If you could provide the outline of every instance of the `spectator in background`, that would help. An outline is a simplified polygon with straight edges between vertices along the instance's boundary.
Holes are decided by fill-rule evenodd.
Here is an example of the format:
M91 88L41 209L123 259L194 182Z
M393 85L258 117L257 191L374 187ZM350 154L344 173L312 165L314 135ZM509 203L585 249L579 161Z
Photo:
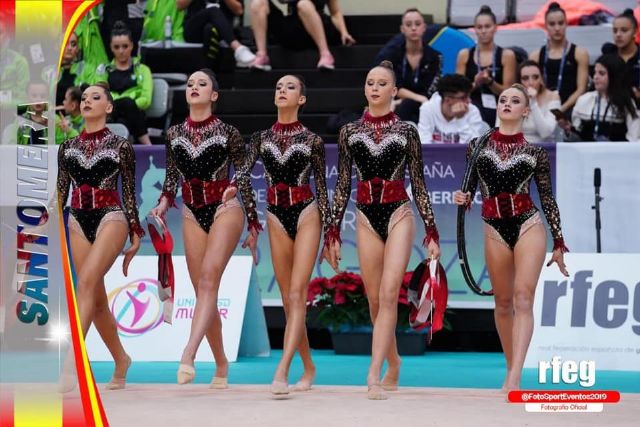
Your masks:
M214 62L218 59L219 55L220 42L223 41L233 50L237 67L244 68L249 67L254 61L256 57L250 49L239 42L233 33L232 27L216 3L208 0L176 0L177 10L186 10L184 25L184 37L187 42L200 43L204 44L208 57Z
M450 74L444 76L439 80L436 93L434 93L430 100L421 105L418 128L422 144L439 143L467 143L472 139L479 136L485 126L483 122L478 108L470 102L470 95L472 87L471 81L464 76L456 74Z
M64 50L56 88L56 106L62 105L69 88L91 82L95 81L95 75L99 64L91 64L86 62L82 59L82 53L80 49L79 40L75 33L71 33L67 44Z
M30 77L29 65L25 57L13 50L9 48L11 36L7 23L6 15L0 13L0 106L4 109L12 109L11 114L15 114L15 105L26 99L26 91Z
M616 17L613 23L613 36L615 47L612 46L611 53L616 52L626 65L625 74L628 84L632 89L637 104L640 104L640 49L638 45L635 41L636 34L638 33L638 23L631 9L626 9L624 12ZM610 53L606 46L603 49L603 53Z
M102 39L108 43L104 45L110 60L113 56L108 42L110 38L110 34L116 22L121 21L127 26L131 33L131 38L133 42L133 51L138 53L138 43L141 39L143 28L143 23L145 4L146 0L106 0L102 2L102 16L101 31ZM156 0L160 2L167 2L167 0Z
M244 13L244 9L243 0L219 0L220 7L222 12L232 27L235 27L235 22L239 22L241 20L239 19Z
M404 37L399 44L398 39L394 38L384 46L375 59L376 65L386 59L394 64L394 68L398 90L397 99L394 103L395 107L395 113L403 120L418 122L420 106L429 99L436 89L441 72L442 60L441 55L427 44L423 42L423 36L427 28L424 18L418 9L410 8L403 13L400 30Z
M100 29L100 17L96 8L91 8L77 26L74 33L78 36L79 51L82 55L82 59L86 64L96 67L101 64L105 64L109 62L109 58L106 51L102 35Z
M145 145L151 144L147 131L144 111L148 109L152 101L153 82L150 69L145 65L141 63L138 57L132 57L133 41L131 33L123 22L119 21L114 25L111 35L110 44L114 57L110 64L101 66L96 76L96 81L107 81L114 101L111 116L111 121L123 123L138 142Z
M141 40L143 42L161 41L165 39L164 27L167 16L171 21L171 41L184 42L184 22L185 14L183 10L178 10L175 0L149 0L145 2L143 26Z
M267 28L275 38L277 42L286 48L295 49L306 49L316 47L319 53L317 68L332 70L336 67L334 58L329 49L328 45L353 45L355 41L348 31L339 4L339 0L278 0L282 3L288 3L289 14L285 16L270 0L251 0L251 22L257 49L256 60L252 67L263 70L270 70L271 66L267 51ZM325 6L329 7L330 17L324 13Z
M55 117L54 121L56 129L55 134L55 143L60 144L67 139L77 136L79 134L72 128L61 129L61 119L51 111L47 113L47 102L49 98L50 90L49 85L41 81L33 81L28 84L27 91L27 100L29 104L26 112L19 117L15 123L8 126L3 133L2 138L5 144L33 145L38 144L48 144L48 117Z
M81 114L80 106L82 94L82 89L76 85L68 88L62 103L63 104L64 116L60 124L60 128L66 133L70 127L74 129L80 134L84 128L84 119Z
M548 43L530 54L530 58L541 66L544 85L551 90L558 91L562 105L558 108L568 116L580 95L587 90L589 67L589 56L587 50L568 41L566 37L567 22L566 13L557 2L552 2L545 13L545 26L548 37ZM525 129L527 125L525 120Z
M560 122L565 132L565 141L640 141L640 118L630 89L625 83L625 79L620 77L624 75L625 69L625 62L617 54L606 54L596 60L593 78L594 90L581 95L578 99L572 113L572 124Z
M471 100L480 110L483 120L493 127L496 121L497 96L515 82L516 60L514 52L496 45L494 41L495 32L497 31L496 18L490 7L484 5L474 19L474 27L477 38L477 45L469 49L462 49L458 54L456 68L456 73L464 75L474 83L471 95Z
M530 143L545 141L550 141L557 126L557 121L552 111L556 110L561 111L560 97L557 91L553 91L545 87L542 70L539 64L532 60L527 60L520 65L518 69L518 82L522 84L526 89L529 97L529 112L525 118L522 127L525 139ZM499 118L496 123L499 127Z

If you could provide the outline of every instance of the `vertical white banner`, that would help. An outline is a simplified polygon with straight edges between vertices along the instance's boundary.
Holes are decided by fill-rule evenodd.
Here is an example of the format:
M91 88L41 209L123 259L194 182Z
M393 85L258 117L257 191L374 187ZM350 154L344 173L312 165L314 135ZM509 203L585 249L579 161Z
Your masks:
M640 253L640 174L637 169L640 164L640 143L569 143L557 144L556 155L557 198L561 214L563 233L568 247L574 252L596 252L595 212L592 208L595 199L594 188L594 168L601 168L601 183L600 194L604 199L601 203L601 244L603 253Z

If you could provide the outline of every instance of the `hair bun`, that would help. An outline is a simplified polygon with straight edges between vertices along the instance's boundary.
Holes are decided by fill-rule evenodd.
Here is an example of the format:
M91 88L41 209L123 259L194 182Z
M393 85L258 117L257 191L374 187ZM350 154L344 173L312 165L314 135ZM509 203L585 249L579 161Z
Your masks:
M121 20L119 20L115 22L112 28L114 30L127 30L128 28L126 24Z
M547 11L563 10L559 3L557 2L553 2L551 3L550 3L547 9Z
M635 17L633 9L628 8L624 10L622 14L624 16L632 17L636 18Z
M382 60L378 65L379 67L386 68L390 70L394 71L394 67L392 62L388 60Z
M493 12L490 6L486 5L482 5L479 11L480 14L492 14Z

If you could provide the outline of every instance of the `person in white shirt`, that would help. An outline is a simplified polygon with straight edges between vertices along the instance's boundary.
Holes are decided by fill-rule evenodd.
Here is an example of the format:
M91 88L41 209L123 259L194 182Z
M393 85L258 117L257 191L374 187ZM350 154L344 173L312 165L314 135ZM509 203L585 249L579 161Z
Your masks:
M640 138L640 117L633 98L633 93L626 81L625 76L626 64L617 54L606 54L597 59L595 64L593 78L594 91L587 92L579 97L572 112L571 123L564 121L558 122L565 132L565 141L631 141L638 142Z
M529 97L529 103L530 111L523 122L523 131L525 139L530 143L546 141L551 141L557 126L557 121L552 111L558 110L558 114L563 114L560 112L561 104L560 97L557 91L553 91L546 88L543 79L543 73L539 64L532 60L526 60L519 66L518 73L518 82L522 84L527 90ZM499 127L499 118L496 123Z
M438 83L438 88L429 101L423 103L420 109L418 128L422 144L439 143L468 143L471 139L479 136L483 129L487 126L482 120L480 112L477 107L470 102L470 94L472 87L471 81L464 76L456 74L450 74L442 77Z

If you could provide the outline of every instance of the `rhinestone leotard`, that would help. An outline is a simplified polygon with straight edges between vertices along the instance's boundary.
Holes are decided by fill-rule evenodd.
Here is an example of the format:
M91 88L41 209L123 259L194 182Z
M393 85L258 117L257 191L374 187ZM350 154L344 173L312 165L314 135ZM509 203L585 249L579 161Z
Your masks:
M549 158L545 148L528 144L522 133L511 135L505 135L496 130L480 152L470 180L470 192L474 194L479 183L481 194L484 199L495 197L500 193L517 194L528 194L531 181L535 180L546 219L550 226L554 242L554 249L558 248L565 249L560 222L560 215L552 190ZM512 250L514 248L521 234L521 227L539 211L534 205L528 211L509 218L483 218L484 221L497 231ZM466 154L468 159L475 148L477 140L473 139L470 143Z
M79 225L84 236L93 244L101 227L108 219L121 218L123 211L131 232L143 237L144 233L139 221L135 192L135 154L129 141L112 133L105 128L99 131L91 133L84 132L80 135L64 142L61 146L58 153L58 165L57 190L60 204L64 204L68 197L70 185L75 190L83 186L89 186L96 189L117 191L118 175L122 181L122 206L114 205L92 209L70 208L70 214Z
M283 184L289 187L299 187L309 184L310 175L312 170L314 175L317 202L325 232L331 224L331 216L327 194L325 174L325 153L323 141L319 136L310 131L299 122L287 124L276 123L271 128L252 134L249 153L247 159L247 175L251 171L259 156L262 160L265 168L267 184L271 187L279 184ZM307 200L285 207L272 204L267 205L268 212L274 216L293 241L295 239L299 223L309 209L313 209L314 199L312 195Z

